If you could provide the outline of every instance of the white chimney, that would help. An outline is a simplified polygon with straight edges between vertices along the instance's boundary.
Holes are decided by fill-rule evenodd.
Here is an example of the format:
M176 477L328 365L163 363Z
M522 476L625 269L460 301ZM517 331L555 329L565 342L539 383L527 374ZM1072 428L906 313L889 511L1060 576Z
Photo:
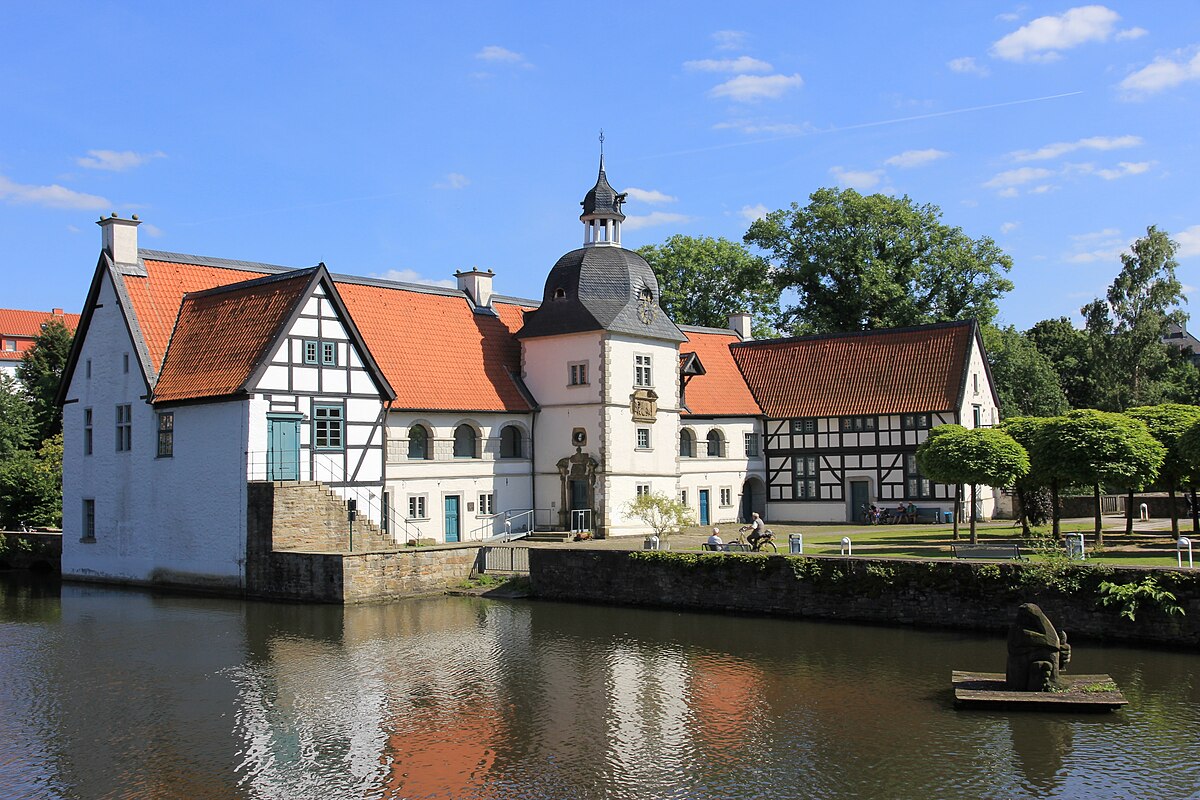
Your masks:
M112 212L111 217L100 219L97 224L102 228L102 249L109 254L114 263L123 264L136 264L138 260L137 228L141 223L136 214L129 220L119 218L116 212Z
M455 275L458 281L458 288L467 293L476 305L482 307L490 307L493 290L493 279L494 275L491 269L486 272L482 272L475 268L465 272L456 271Z
M752 318L750 314L743 312L729 315L729 323L728 327L736 332L743 341L752 340Z

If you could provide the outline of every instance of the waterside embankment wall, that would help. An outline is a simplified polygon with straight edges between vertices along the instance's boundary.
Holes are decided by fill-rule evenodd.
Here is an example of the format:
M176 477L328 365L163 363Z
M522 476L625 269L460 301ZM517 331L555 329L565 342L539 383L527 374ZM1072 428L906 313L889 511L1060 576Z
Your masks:
M696 610L757 613L820 619L992 631L1006 631L1020 602L1036 602L1068 635L1100 640L1162 645L1191 649L1200 648L1200 574L1195 571L1130 568L1097 568L1076 564L1060 565L809 557L537 548L530 551L530 585L535 596L547 599ZM1100 583L1137 584L1151 576L1159 588L1173 593L1183 614L1168 614L1160 604L1142 598L1132 622L1121 615L1122 604L1100 605Z

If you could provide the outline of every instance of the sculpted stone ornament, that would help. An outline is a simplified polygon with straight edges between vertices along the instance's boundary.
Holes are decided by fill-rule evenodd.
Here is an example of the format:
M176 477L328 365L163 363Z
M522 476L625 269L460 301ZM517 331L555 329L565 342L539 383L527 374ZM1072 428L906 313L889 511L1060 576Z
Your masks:
M657 408L657 393L651 389L637 389L631 396L631 412L634 422L646 422L651 423L656 420Z
M1027 603L1020 606L1008 634L1008 653L1005 679L1005 688L1011 691L1048 692L1062 688L1059 671L1065 668L1070 659L1071 651L1065 631L1057 631L1037 604Z

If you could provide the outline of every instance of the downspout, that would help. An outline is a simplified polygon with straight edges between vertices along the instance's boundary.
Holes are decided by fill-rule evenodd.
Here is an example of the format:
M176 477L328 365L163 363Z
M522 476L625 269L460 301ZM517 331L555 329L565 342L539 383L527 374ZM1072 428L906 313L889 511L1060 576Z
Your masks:
M531 415L530 428L530 461L531 465L530 472L531 487L530 492L532 514L530 534L536 531L536 448L535 444L536 440L536 422L538 411L535 407Z

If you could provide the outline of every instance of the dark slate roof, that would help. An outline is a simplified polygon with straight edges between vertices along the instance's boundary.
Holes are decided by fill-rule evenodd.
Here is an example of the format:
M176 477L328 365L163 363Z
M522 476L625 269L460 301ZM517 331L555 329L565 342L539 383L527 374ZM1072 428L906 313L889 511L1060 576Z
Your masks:
M623 221L625 217L621 210L621 206L625 201L626 193L616 193L607 180L604 167L603 156L601 156L599 172L596 184L586 195L581 204L583 211L581 218L596 215L615 217Z
M681 342L687 339L658 306L659 287L652 269L640 255L612 244L577 249L562 256L548 274L541 307L525 314L524 325L517 335L523 338L602 330L642 337ZM648 288L655 303L655 314L650 324L643 323L638 313L638 295L644 288Z

